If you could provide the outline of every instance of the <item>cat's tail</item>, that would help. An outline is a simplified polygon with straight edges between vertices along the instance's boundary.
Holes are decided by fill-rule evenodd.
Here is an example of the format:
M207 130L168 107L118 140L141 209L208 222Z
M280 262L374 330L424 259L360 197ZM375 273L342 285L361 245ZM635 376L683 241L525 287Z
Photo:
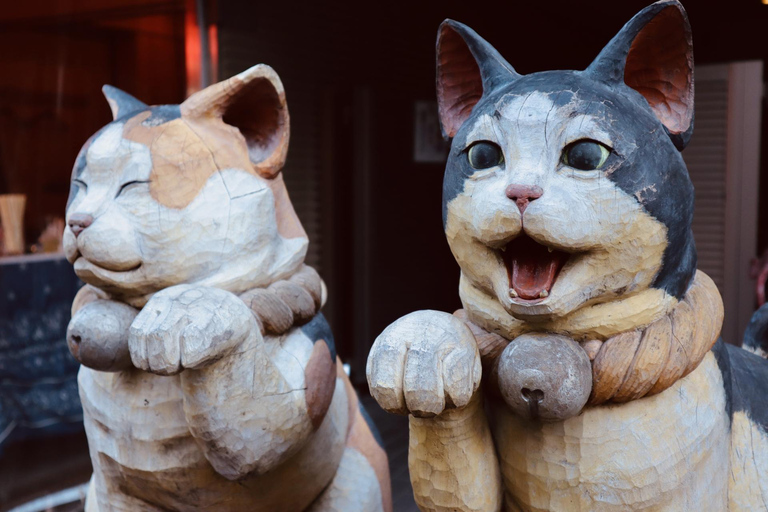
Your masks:
M745 331L742 347L743 348L764 358L768 358L768 302L762 306L753 314Z

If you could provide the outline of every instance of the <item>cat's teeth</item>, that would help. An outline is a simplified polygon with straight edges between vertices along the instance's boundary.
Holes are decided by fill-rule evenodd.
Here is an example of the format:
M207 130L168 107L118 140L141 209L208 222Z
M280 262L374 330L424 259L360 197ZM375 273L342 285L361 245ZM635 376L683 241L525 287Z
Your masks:
M549 247L547 247L548 251L548 252L552 253L553 252L553 248Z
M513 289L511 289L510 288L509 293L510 298L517 298L518 296L517 292Z
M540 298L544 298L548 297L549 294L548 291L544 290L542 290L539 295Z
M505 252L507 247L505 246L503 246L500 250L503 252Z

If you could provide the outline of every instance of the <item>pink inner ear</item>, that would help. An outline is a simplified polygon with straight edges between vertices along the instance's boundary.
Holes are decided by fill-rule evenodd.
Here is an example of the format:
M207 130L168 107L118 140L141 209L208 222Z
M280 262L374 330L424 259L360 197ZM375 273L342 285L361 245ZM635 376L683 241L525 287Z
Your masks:
M237 127L245 138L248 146L250 159L258 167L270 167L272 158L276 160L275 164L282 165L281 156L285 152L280 149L280 144L287 144L288 119L284 101L275 89L274 85L266 78L256 78L245 86L228 104L223 116L223 121L228 124ZM272 168L266 174L272 174Z
M445 25L441 31L438 46L438 70L437 91L440 116L444 131L450 137L454 137L463 123L469 116L474 106L480 99L483 93L483 87L480 71L474 57L461 36L451 26Z
M643 95L660 121L664 124L671 133L678 134L686 132L690 126L693 115L693 57L690 30L682 12L673 5L662 11L651 20L634 39L626 60L624 80L627 85Z

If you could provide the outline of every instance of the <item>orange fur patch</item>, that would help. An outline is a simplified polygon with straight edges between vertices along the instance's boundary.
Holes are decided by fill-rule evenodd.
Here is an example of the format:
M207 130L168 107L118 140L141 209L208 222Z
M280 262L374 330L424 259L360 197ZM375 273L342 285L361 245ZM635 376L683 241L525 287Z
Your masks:
M254 126L249 121L256 119L266 121L266 125L275 130L275 135L280 138L264 141L271 138L269 131L262 133L258 129L250 134L274 151L267 150L266 154L259 151L252 153L255 158L252 162L259 175L267 179L275 177L281 169L285 161L289 141L290 123L285 96L281 85L276 91L274 82L267 72L265 76L252 77L246 82L238 75L227 80L208 87L192 95L180 105L182 116L189 119L208 119L212 117L229 118L235 126Z
M355 421L359 407L357 394L343 369L343 365L340 359L337 356L337 378L341 379L344 384L345 389L348 399L348 430L347 439L349 440Z
M354 423L347 442L348 446L355 449L363 455L372 467L376 475L379 482L382 498L382 505L385 512L392 512L391 484L389 473L388 459L386 453L376 440L365 419L358 408L355 415Z
M348 397L349 411L349 427L347 445L361 453L368 461L377 476L382 496L382 504L384 512L392 512L391 481L390 482L388 459L386 453L376 440L365 419L361 414L358 397L347 376L344 372L341 360L337 358L337 376L343 380Z
M144 122L149 118L151 112L143 112L127 121L122 134L126 139L146 145L150 148L153 166L150 178L150 193L155 200L168 208L183 209L199 194L212 174L220 170L230 168L239 169L257 175L249 161L245 140L236 128L228 126L216 118L208 118L203 122L181 118L155 126L146 126Z
M147 126L143 123L151 116L150 112L145 111L128 120L122 133L126 139L146 145L150 148L153 166L151 176L150 193L155 200L168 208L183 209L192 202L215 172L225 169L239 169L256 176L260 176L250 159L245 139L238 129L228 125L218 117L181 118L156 126ZM274 178L265 180L273 193L279 235L287 239L307 236L292 205L281 174L277 174Z
M281 173L272 179L266 180L273 193L274 197L278 231L281 237L286 239L295 238L307 238L306 232L300 222L291 202Z
M306 394L305 394L308 411L313 427L317 429L321 424L332 401L336 383L336 361L332 360L330 351L327 344L322 340L316 340L309 361L305 369Z

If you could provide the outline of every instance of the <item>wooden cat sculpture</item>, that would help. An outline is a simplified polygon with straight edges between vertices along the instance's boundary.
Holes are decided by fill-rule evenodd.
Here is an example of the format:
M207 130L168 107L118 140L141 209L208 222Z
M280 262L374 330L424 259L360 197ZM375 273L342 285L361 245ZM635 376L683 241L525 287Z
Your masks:
M464 308L453 315L434 311L415 312L390 325L376 340L368 361L368 380L373 396L386 411L411 414L409 465L417 503L423 511L726 511L766 510L768 499L768 362L741 349L717 342L723 316L722 301L712 281L696 268L696 252L692 234L693 188L680 153L693 133L693 66L690 27L683 7L674 0L662 0L637 13L585 71L551 71L519 76L497 51L465 25L448 20L440 26L437 45L437 93L442 126L452 143L444 177L443 214L446 237L461 270L459 290Z
M94 472L86 505L87 511L188 510L243 511L391 511L387 458L335 354L332 333L319 310L324 300L324 285L313 268L303 265L308 239L292 207L280 171L288 149L289 119L282 84L272 68L260 65L196 93L180 105L150 107L111 86L103 88L115 119L86 142L74 167L64 240L65 253L86 285L76 297L67 336L71 351L82 363L79 385Z

